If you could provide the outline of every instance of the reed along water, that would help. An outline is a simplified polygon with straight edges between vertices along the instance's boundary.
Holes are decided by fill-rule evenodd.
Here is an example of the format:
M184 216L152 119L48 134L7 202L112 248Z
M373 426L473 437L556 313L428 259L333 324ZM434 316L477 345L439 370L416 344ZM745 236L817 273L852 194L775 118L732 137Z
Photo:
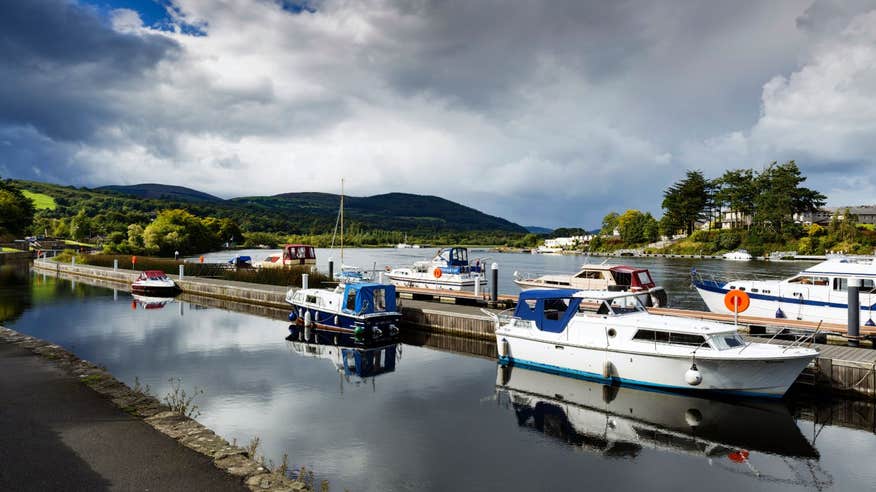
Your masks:
M184 300L136 302L128 292L32 273L5 277L0 285L0 324L61 345L81 357L102 365L130 386L136 379L160 397L170 391L169 378L181 378L184 390L203 389L198 420L229 440L245 446L254 436L261 439L260 453L278 465L287 453L290 468L305 467L335 490L716 490L870 490L876 478L871 462L876 443L873 404L841 400L813 399L794 393L779 401L706 399L683 395L613 387L516 368L497 367L492 344L407 331L401 343L368 351L336 346L334 337L291 330L283 320L198 305ZM641 261L653 271L689 271L688 262L665 260L662 268Z

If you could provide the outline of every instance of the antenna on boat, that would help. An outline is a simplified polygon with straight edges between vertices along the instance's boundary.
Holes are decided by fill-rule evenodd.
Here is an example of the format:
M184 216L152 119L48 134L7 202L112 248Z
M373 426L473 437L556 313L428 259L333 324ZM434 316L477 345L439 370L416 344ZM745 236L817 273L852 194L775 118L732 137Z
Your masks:
M344 218L343 214L344 210L344 178L341 178L341 185L340 208L339 216L340 224L340 250L341 268L343 268L344 262Z

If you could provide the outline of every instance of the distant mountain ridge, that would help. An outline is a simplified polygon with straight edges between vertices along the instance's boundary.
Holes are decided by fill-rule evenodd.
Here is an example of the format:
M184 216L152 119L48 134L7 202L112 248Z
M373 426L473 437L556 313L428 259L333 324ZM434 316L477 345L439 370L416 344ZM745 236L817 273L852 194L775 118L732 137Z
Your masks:
M549 234L553 232L553 229L539 226L524 226L524 227L528 232L536 234Z
M335 225L339 208L340 196L331 193L311 192L298 192L267 196L238 197L227 200L190 188L152 183L121 186L104 186L92 189L17 180L19 188L47 194L57 199L63 209L71 209L73 214L60 210L55 214L58 218L74 214L83 207L90 216L108 210L126 209L154 217L157 211L168 208L183 208L198 216L227 217L233 219L246 231L259 231L289 234L318 234L331 233ZM505 219L483 213L475 209L437 196L402 193L386 193L367 197L345 196L345 217L348 230L401 232L424 235L482 232L524 234L528 231L521 226Z
M223 199L209 194L185 187L152 183L145 183L134 185L111 185L94 188L94 190L115 192L140 197L138 198L154 199L175 200L189 202L213 202L224 201Z

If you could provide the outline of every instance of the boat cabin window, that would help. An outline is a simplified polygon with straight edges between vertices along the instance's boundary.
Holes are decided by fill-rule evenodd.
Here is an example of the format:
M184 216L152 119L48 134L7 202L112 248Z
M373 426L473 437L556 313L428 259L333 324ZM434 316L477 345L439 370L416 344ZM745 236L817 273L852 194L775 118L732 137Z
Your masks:
M351 289L347 294L346 304L345 309L349 311L355 311L356 305L356 291Z
M632 282L632 276L630 273L618 272L613 272L613 276L616 284L622 286L631 286Z
M794 278L788 281L788 283L795 283L807 285L823 285L825 286L829 284L829 281L827 277L813 276L802 275Z
M557 321L563 317L569 305L567 299L545 299L543 314L545 320Z
M721 334L715 335L710 338L712 346L719 350L726 350L745 345L743 339L738 334L732 333L734 334Z
M637 277L638 277L639 283L641 286L645 286L653 283L648 271L641 271L636 273Z
M316 295L307 295L305 301L305 302L313 304L316 304L318 301L318 299Z
M374 311L386 311L386 295L385 291L381 289L373 290Z
M848 278L833 278L833 289L839 291L848 291ZM873 279L862 279L860 291L863 292L873 291L876 286Z
M576 278L593 279L602 279L602 272L598 271L592 271L586 270L588 271L583 271L576 275Z
M667 343L673 345L679 345L708 348L706 344L705 336L680 333L666 332L658 330L639 330L634 334L633 339L635 340L659 343Z

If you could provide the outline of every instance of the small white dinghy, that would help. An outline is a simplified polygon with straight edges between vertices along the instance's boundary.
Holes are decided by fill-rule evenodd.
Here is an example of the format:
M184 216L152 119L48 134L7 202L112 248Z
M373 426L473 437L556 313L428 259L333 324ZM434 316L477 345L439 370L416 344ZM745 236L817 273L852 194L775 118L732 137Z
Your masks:
M677 390L707 391L759 397L782 397L800 373L819 353L798 343L786 346L743 341L733 326L709 321L648 313L635 293L559 290L523 290L513 315L495 315L497 344L500 362L600 381Z
M148 270L142 272L138 278L131 284L132 293L142 295L161 297L173 296L179 293L179 289L175 282L166 275L165 272L157 270Z

